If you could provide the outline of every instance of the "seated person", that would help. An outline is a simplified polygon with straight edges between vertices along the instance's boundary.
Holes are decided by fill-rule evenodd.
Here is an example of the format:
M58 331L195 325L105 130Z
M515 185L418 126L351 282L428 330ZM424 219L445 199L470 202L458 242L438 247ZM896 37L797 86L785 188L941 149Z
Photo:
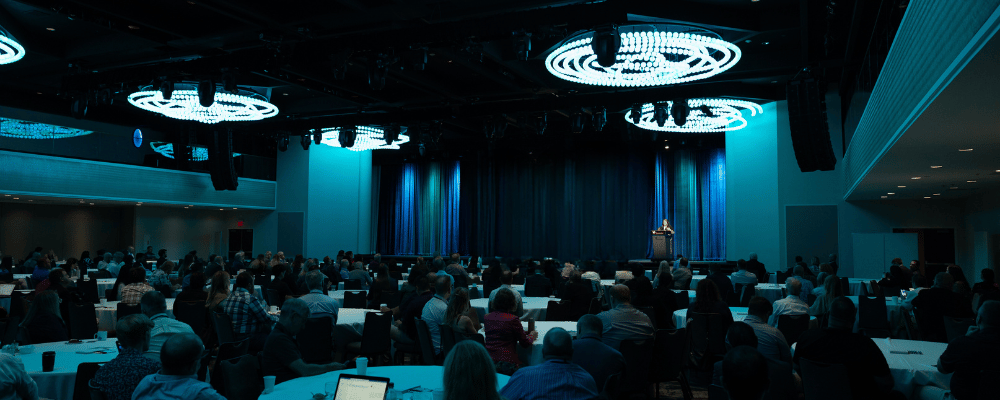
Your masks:
M285 280L284 280L288 271L287 267L283 264L279 264L272 267L272 274L274 275L274 279L269 284L267 288L268 292L272 290L277 291L280 299L287 300L293 298L296 294L293 289L289 286ZM276 299L268 299L270 302L275 303L279 300Z
M573 341L573 357L572 362L578 365L591 374L596 384L598 393L602 391L609 376L625 371L625 359L619 351L605 344L601 340L603 329L603 322L594 315L586 314L577 321L577 339Z
M735 285L740 284L752 286L755 286L759 283L758 278L755 274L747 270L746 260L740 259L736 261L738 270L731 275L730 278L731 282ZM740 292L735 294L740 295Z
M443 375L445 396L445 400L465 400L470 399L501 400L496 388L498 384L496 371L487 351L477 342L470 340L465 340L456 344L443 363Z
M323 287L326 276L321 272L317 270L308 273L305 280L309 293L300 297L307 305L313 318L327 316L332 318L335 325L338 317L339 308L336 302L330 296L323 294Z
M129 275L129 283L121 288L120 302L134 306L139 304L143 295L147 292L155 290L146 281L146 270L141 267L132 267L126 271ZM122 268L122 274L126 273L125 268Z
M201 272L194 272L186 276L190 283L190 285L179 292L176 296L176 301L208 302L208 294L204 289L207 279L205 275ZM228 290L229 282L227 278L225 282Z
M151 339L146 355L154 359L159 359L161 348L166 340L173 335L184 333L194 333L190 325L175 319L167 315L167 309L165 299L162 293L155 291L150 291L143 295L141 303L141 309L143 314L150 318L154 325L151 332Z
M159 355L162 368L159 372L147 376L140 381L132 394L132 398L139 399L179 399L202 400L225 400L225 398L217 393L210 384L196 379L197 372L200 367L202 359L207 352L201 340L197 335L189 333L173 334L162 346L162 350Z
M596 384L591 374L578 365L571 362L574 351L572 339L568 332L560 328L553 328L544 336L542 352L545 362L539 365L522 368L513 374L508 382L499 393L508 400L527 400L592 399L598 396Z
M4 399L38 400L37 386L34 380L27 372L20 358L14 355L6 353L0 353L0 393L2 393Z
M751 348L758 349L759 341L752 327L743 322L735 322L728 327L725 338L727 354L735 348L745 346ZM712 384L723 386L723 380L725 372L724 367L724 361L717 361L713 366Z
M712 280L716 285L720 293L720 296L723 301L728 301L734 297L734 286L728 275L722 272L721 265L718 263L712 263L709 267L710 274L705 278Z
M758 344L756 347L766 358L778 361L791 362L791 355L789 345L783 333L776 328L766 323L773 309L769 301L765 298L759 296L755 296L750 300L747 317L742 321L750 326L754 331L758 339Z
M1000 302L994 301L986 301L980 307L977 315L976 326L967 335L956 338L949 343L945 351L940 357L937 364L938 371L944 374L954 373L951 378L950 389L954 398L960 400L977 398L980 389L981 379L980 372L986 370L1000 370Z
M671 272L674 283L674 289L679 290L690 290L690 285L692 276L692 272L688 267L688 259L681 257L677 260L677 265Z
M101 389L107 400L128 400L133 398L132 394L137 386L146 376L156 373L161 367L160 361L146 357L142 354L148 350L154 323L144 314L133 314L120 319L116 326L117 340L121 348L115 358L100 367L93 378L93 384Z
M731 400L760 400L768 389L770 384L768 363L765 358L754 348L747 346L739 346L728 352L722 362L722 367L724 375L723 384L728 393Z
M794 277L789 277L786 281L786 288L787 294L786 298L775 301L773 305L773 311L767 322L772 326L777 328L779 316L783 315L805 315L809 313L809 307L807 303L801 299L800 295L803 287L801 281Z
M61 300L55 291L45 291L35 296L35 300L32 303L20 326L26 328L31 339L31 343L45 343L63 341L68 340L68 333L65 322L62 318L59 304Z
M719 314L724 318L727 326L732 323L732 314L727 303L721 299L718 289L713 280L704 279L698 282L696 293L695 302L689 306L688 320L691 319L691 312L711 314Z
M71 303L79 303L83 302L84 296L81 290L74 286L75 284L64 269L60 268L53 268L50 273L48 278L49 284L48 290L56 291L62 302Z
M251 293L253 287L252 276L245 272L237 276L233 291L221 305L224 314L228 316L232 322L234 336L237 341L249 338L251 339L248 351L254 353L261 350L276 319L275 317L267 313L265 305Z
M570 302L570 320L576 320L589 311L591 300L595 298L595 294L593 292L589 281L584 282L580 271L571 271L568 282L560 291L560 296L561 300Z
M367 290L369 289L371 284L373 281L371 277L368 272L364 269L364 265L359 261L351 265L351 269L348 274L348 279L356 280L362 283L362 289Z
M262 359L264 376L276 376L276 384L299 377L318 375L323 373L345 369L344 365L336 362L327 364L308 364L303 361L294 336L304 329L306 322L310 315L309 307L301 299L293 298L284 303L281 310L281 315L267 339L264 346Z
M618 284L610 288L611 300L611 309L596 315L603 322L603 342L615 349L619 348L621 341L628 340L652 339L654 332L654 328L648 316L631 305L631 296L628 286Z
M548 297L552 294L553 288L552 281L544 275L544 271L542 265L535 265L534 274L532 274L525 279L525 295L529 297Z
M494 299L496 295L500 290L505 288L510 290L514 297L514 301L516 304L516 309L512 314L519 317L523 314L523 307L521 294L512 287L514 275L511 271L503 271L501 275L501 286L491 292L489 296L488 311L494 311Z
M525 332L518 317L512 314L515 308L513 295L511 289L501 288L495 298L493 311L486 315L484 319L486 348L497 366L500 373L510 373L517 369L521 363L518 357L515 346L518 342L523 347L529 347L537 337L537 331Z
M971 301L967 302L962 300L959 295L953 292L954 279L952 275L946 272L942 272L935 275L933 287L920 291L918 296L913 299L911 303L924 316L921 329L926 335L925 340L941 342L947 342L947 337L942 317L965 318L970 318L974 316L971 307Z

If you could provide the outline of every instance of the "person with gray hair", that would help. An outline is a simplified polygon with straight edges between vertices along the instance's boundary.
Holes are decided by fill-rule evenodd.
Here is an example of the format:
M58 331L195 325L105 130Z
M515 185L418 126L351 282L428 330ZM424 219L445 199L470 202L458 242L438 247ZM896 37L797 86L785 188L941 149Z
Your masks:
M161 367L160 361L143 356L144 351L148 351L154 324L145 314L133 314L120 319L116 324L117 340L121 348L115 358L101 366L93 377L92 384L99 388L108 400L127 400L132 398L132 394L139 383L148 375L156 373Z
M116 278L119 274L121 269L124 265L124 254L121 252L114 253L114 258L112 262L108 264L107 270L113 274Z
M321 271L315 270L306 274L305 279L306 286L309 290L309 293L304 295L299 298L306 303L311 313L312 317L321 317L328 316L332 318L333 325L336 326L340 306L329 296L323 293L323 287L326 277Z
M573 342L569 333L560 328L553 328L544 336L542 351L545 362L539 365L521 368L513 374L508 382L499 393L509 400L521 400L590 399L598 397L597 386L592 375L580 366L571 362L574 352Z
M654 330L651 320L648 316L631 305L631 293L627 286L619 284L614 286L610 289L611 301L611 309L596 315L603 323L602 342L614 349L618 349L622 340L633 340L652 339Z
M802 283L794 277L789 277L786 281L786 286L787 296L783 299L778 300L773 303L773 312L768 320L768 324L777 328L779 316L784 315L803 315L808 314L809 308L808 304L799 297L802 291Z
M362 262L359 261L354 263L351 270L348 275L348 279L356 280L361 282L363 289L368 290L373 280L369 274L364 268L364 266Z
M174 319L168 316L165 298L161 292L157 291L145 292L141 298L140 305L143 314L150 318L154 325L151 331L151 338L148 349L145 354L148 357L155 359L160 357L161 348L166 340L175 334L194 333L192 328L188 324Z
M943 317L962 318L974 318L971 302L963 299L957 294L953 292L954 278L948 272L942 272L935 275L933 287L921 290L911 303L923 316L920 328L925 335L924 340L942 342L947 342L947 337Z
M595 315L585 314L577 321L577 338L573 342L573 362L591 374L595 381L598 392L602 392L607 379L611 375L625 371L625 361L623 355L617 350L605 344L601 340L603 329L603 322Z
M188 399L195 400L225 400L225 398L216 392L211 385L196 378L197 372L201 365L201 361L208 353L200 338L192 333L182 333L171 336L163 345L163 350L159 356L163 368L158 373L146 376L138 385L132 395L133 399L158 400Z
M965 336L958 337L951 341L944 352L940 357L937 364L938 371L944 374L954 373L951 378L950 385L951 392L955 399L975 399L980 390L981 378L980 371L1000 369L1000 302L993 300L983 302L978 311L976 323Z
M813 292L814 286L813 282L809 280L806 276L806 268L800 266L796 266L793 271L794 271L794 277L800 282L801 286L800 295L800 299L804 302L808 302L808 295ZM817 283L821 283L824 281L821 280Z
M768 274L765 265L758 260L758 256L756 252L752 252L748 254L748 259L746 262L746 269L752 273L762 282L766 282L768 278Z
M264 376L276 376L276 384L300 377L317 375L332 371L344 369L345 365L335 362L327 364L308 364L303 361L295 337L299 333L305 328L306 322L310 316L310 311L308 306L302 299L294 298L285 301L281 309L281 314L277 323L269 335L263 348L262 365Z

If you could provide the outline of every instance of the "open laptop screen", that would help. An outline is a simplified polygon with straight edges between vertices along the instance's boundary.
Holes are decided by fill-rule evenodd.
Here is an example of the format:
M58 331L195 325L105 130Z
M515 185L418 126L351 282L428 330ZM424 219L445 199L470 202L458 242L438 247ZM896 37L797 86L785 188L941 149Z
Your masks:
M368 376L340 374L334 400L380 400L384 399L388 389L389 382L388 378Z
M16 285L12 284L0 284L0 296L11 296L12 293Z

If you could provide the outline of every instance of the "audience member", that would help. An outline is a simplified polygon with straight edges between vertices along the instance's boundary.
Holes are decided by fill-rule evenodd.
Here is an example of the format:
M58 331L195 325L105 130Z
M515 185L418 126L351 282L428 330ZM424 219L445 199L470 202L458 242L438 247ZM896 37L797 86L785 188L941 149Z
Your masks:
M1000 302L994 301L986 301L981 305L977 314L975 327L966 335L958 337L949 343L946 349L939 359L937 365L938 371L943 374L952 374L950 385L951 393L957 400L975 399L980 390L982 376L980 371L993 371L1000 370Z
M45 291L36 295L34 300L20 325L27 330L32 343L46 343L69 340L66 325L61 315L59 304L61 300L56 292L52 291Z
M120 300L121 302L130 305L138 305L140 302L142 297L146 292L155 291L155 289L146 282L146 270L141 267L133 267L127 271L130 277L128 285L122 286Z
M772 326L777 327L779 315L804 315L809 313L809 307L806 302L802 300L800 296L802 289L802 284L800 280L790 276L786 281L786 286L787 296L783 299L775 301L773 305L773 312L767 322Z
M323 294L323 285L326 277L322 272L315 270L308 273L305 280L309 293L300 297L306 304L310 311L311 317L330 317L335 325L338 318L339 308L337 304L330 296Z
M164 263L160 264L158 268L152 273L148 281L150 285L158 290L162 287L168 287L174 290L181 289L181 286L173 283L170 279L170 275L173 271L175 264L171 261L165 261Z
M159 359L161 348L166 340L172 335L184 333L195 333L190 325L172 318L167 315L167 309L164 296L159 291L150 291L143 295L141 301L141 307L142 313L148 317L155 324L151 331L151 337L146 355L154 359Z
M344 369L344 365L336 362L327 364L308 364L303 361L295 337L300 332L305 328L306 322L310 316L309 307L300 299L294 298L286 301L282 306L280 318L269 335L263 348L262 365L264 376L276 376L276 384L300 377L317 375L328 372Z
M946 272L950 274L953 278L954 282L964 282L968 285L968 282L965 276L964 272L960 266L952 264L947 267Z
M728 299L732 299L734 295L734 286L728 275L722 272L721 264L717 263L712 263L709 267L710 274L706 278L712 280L716 285L720 293L720 296L723 301L728 301ZM751 255L756 256L753 252Z
M546 361L539 365L523 368L514 373L499 394L510 400L527 400L592 399L598 396L597 386L592 376L585 369L571 362L574 351L572 338L566 331L560 328L553 328L544 336L542 354Z
M584 281L580 272L575 270L570 273L569 279L565 286L559 292L560 297L563 302L569 302L570 308L570 314L569 319L576 320L589 311L591 300L595 298L595 295L590 284L590 280Z
M455 289L449 300L444 320L444 324L450 327L459 335L473 335L477 333L481 327L476 313L472 310L468 290L464 288Z
M794 270L795 274L793 277L798 281L800 285L799 296L800 300L805 303L808 303L808 295L812 293L815 286L813 281L811 281L807 278L807 274L806 269L797 266ZM786 280L786 289L787 287L787 278Z
M451 276L454 280L454 289L463 288L468 288L469 284L480 282L479 278L471 275L467 272L466 268L461 265L460 258L457 260L458 254L454 253L449 261L449 263L445 269L445 272Z
M817 297L813 304L808 310L808 314L812 316L821 316L829 313L830 307L835 299L843 294L841 292L842 290L840 280L836 275L830 275L825 278L821 293L817 295Z
M995 274L993 270L989 268L985 268L981 270L981 275L982 281L974 284L972 290L974 294L982 294L1000 290L1000 288L995 280Z
M236 340L250 339L248 352L255 353L262 349L272 325L278 320L273 316L267 313L265 305L252 294L253 287L252 276L247 273L242 273L237 276L232 293L222 304L224 313L228 315L232 323L234 334Z
M154 323L144 314L132 314L118 320L116 327L117 340L120 348L116 357L100 367L93 378L93 382L103 393L107 400L127 400L133 398L133 393L140 382L148 375L156 373L161 367L160 361L148 358L143 355L149 348Z
M758 278L755 274L747 270L746 261L742 259L740 259L736 262L738 270L731 275L730 279L734 286L738 284L753 286L755 286L759 283Z
M525 281L525 292L528 297L548 297L552 294L553 288L552 282L544 274L543 266L539 265L534 268L534 273L528 276Z
M620 284L613 286L610 290L610 301L611 309L600 313L596 316L603 322L602 342L615 349L619 348L621 341L626 340L635 340L652 339L655 330L648 316L631 305L631 297L629 287Z
M764 356L754 348L747 346L740 346L727 353L723 361L723 382L731 400L760 400L767 391L770 385L768 364Z
M40 282L48 278L51 268L50 262L47 257L38 253L34 253L38 255L34 259L35 263L31 277L32 280L36 282ZM26 262L25 264L26 268L28 265Z
M278 292L279 299L282 301L293 298L296 294L295 290L285 281L286 276L289 272L287 266L283 264L278 264L272 267L272 273L274 276L273 280L268 284L267 290L273 290ZM280 300L277 299L269 299L272 303Z
M652 282L653 288L655 289L659 287L661 283L661 278L667 275L671 275L670 261L664 260L659 263Z
M718 314L726 320L725 325L733 323L732 314L729 309L727 303L720 298L719 290L713 281L706 279L702 279L697 285L695 301L688 309L692 312L714 314Z
M437 276L435 282L435 295L425 305L422 311L421 316L422 320L426 322L429 330L435 354L440 356L442 352L442 342L441 338L440 325L444 323L447 309L448 299L451 294L451 282L446 276Z
M443 363L444 367L443 382L444 400L502 400L496 389L497 385L497 374L490 356L483 346L474 341L466 340L456 344Z
M58 295L62 302L71 303L81 303L84 299L84 295L81 290L74 286L74 282L70 278L68 274L61 268L53 268L50 273L48 278L49 284L48 290L55 291Z
M758 279L758 281L766 281L768 274L766 268L764 264L758 261L758 255L754 252L750 252L748 258L749 258L746 262L746 270L754 274ZM718 281L717 283L722 291L721 284Z
M769 317L772 312L772 305L766 298L755 296L750 300L747 318L743 321L752 328L755 333L758 340L757 349L767 358L778 361L791 362L791 355L789 345L782 332L767 323Z
M852 301L845 297L838 297L832 304L827 328L808 330L800 336L793 359L797 370L801 359L830 364L841 364L846 367L853 399L883 399L887 397L894 385L894 381L883 353L871 339L860 334L852 332L856 317L856 308Z
M124 254L121 252L115 252L113 255L113 262L109 263L107 268L110 273L117 277L121 274L121 270L124 265L125 267L124 258Z
M624 283L629 289L631 297L630 301L633 306L639 308L652 307L652 282L645 276L643 268L637 264L633 274L634 278Z
M514 301L516 305L516 310L512 313L516 316L520 317L523 313L523 306L520 293L512 287L514 273L510 271L503 271L501 277L501 285L490 293L488 305L488 310L492 311L494 306L493 305L495 296L500 290L505 288L511 291L514 296Z
M159 372L147 376L140 381L132 395L132 399L155 400L171 400L180 399L203 400L226 400L215 391L210 384L198 380L196 376L202 360L208 353L197 334L181 333L172 336L163 343L162 350L159 356L162 368Z
M37 386L33 378L27 372L20 358L12 354L4 353L0 353L0 398L7 400L39 400Z
M577 339L573 341L573 357L572 362L580 366L592 376L596 384L598 392L602 392L608 376L625 371L625 359L619 351L602 342L603 324L600 318L586 313L577 322Z
M673 314L676 310L680 308L677 302L677 297L672 289L674 287L672 279L672 275L669 272L661 275L660 284L653 289L651 300L654 311L655 312L657 329L675 329ZM687 294L687 290L680 293Z
M407 302L403 302L398 308L399 312L385 308L380 310L384 312L392 311L400 316L397 326L402 326L402 331L396 330L391 330L392 340L399 343L410 344L416 343L418 337L415 319L421 317L423 308L434 296L434 292L431 288L430 283L431 279L436 279L435 274L427 274L426 269L422 267L415 267L411 270L411 274L408 278L414 285L416 289L416 294L410 298Z
M964 318L970 318L974 316L971 307L971 302L965 302L957 294L952 291L954 280L953 276L947 272L941 272L934 277L934 287L923 290L910 302L916 308L918 313L922 313L923 317L919 322L921 330L925 335L925 340L942 342L946 342L947 337L944 326L943 317Z
M348 274L348 279L356 280L361 282L363 289L368 290L372 282L372 278L364 268L364 264L359 261L353 264Z
M744 346L757 349L759 345L759 341L753 328L743 322L735 322L728 327L725 337L727 354L735 348ZM724 359L714 363L711 383L717 385L723 386L724 374Z
M674 283L674 289L679 290L690 290L690 285L692 274L691 270L688 267L688 261L686 258L680 257L676 263L677 264L671 272Z
M497 370L501 373L509 374L518 368L521 363L518 358L515 346L518 342L523 347L529 347L537 337L537 331L525 332L518 317L512 314L515 308L515 298L511 289L501 288L494 298L494 311L486 315L484 319L485 331L485 343L491 357L496 364Z
M212 276L210 288L208 295L205 300L206 306L210 312L215 312L220 304L230 295L230 288L231 282L230 275L225 271L220 271Z
M209 302L209 294L203 289L206 284L206 276L201 272L196 272L188 275L190 284L188 287L182 289L176 296L176 301ZM230 281L227 276L225 282L227 288L225 293L229 293L228 286L230 285Z
M399 285L397 280L390 277L387 265L382 265L377 268L377 275L370 288L367 295L368 304L368 308L374 309L383 303L387 303L389 296L399 291Z

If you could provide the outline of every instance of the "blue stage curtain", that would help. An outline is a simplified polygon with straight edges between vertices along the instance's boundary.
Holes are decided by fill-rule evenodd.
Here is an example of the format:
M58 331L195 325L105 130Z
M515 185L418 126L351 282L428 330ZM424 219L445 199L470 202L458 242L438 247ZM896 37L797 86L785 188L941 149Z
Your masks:
M726 166L725 153L723 149L712 149L712 150L699 154L699 176L701 207L701 232L702 260L726 260Z
M456 161L421 164L407 163L400 166L383 166L380 170L380 184L377 250L387 254L406 255L445 255L459 250L460 194L460 164Z
M669 219L675 231L674 242L674 254L683 256L693 261L724 261L726 252L725 179L725 149L711 149L696 152L687 150L657 153L654 168L654 195L650 218L651 227L659 226L663 218ZM648 241L647 257L652 257L652 242Z

